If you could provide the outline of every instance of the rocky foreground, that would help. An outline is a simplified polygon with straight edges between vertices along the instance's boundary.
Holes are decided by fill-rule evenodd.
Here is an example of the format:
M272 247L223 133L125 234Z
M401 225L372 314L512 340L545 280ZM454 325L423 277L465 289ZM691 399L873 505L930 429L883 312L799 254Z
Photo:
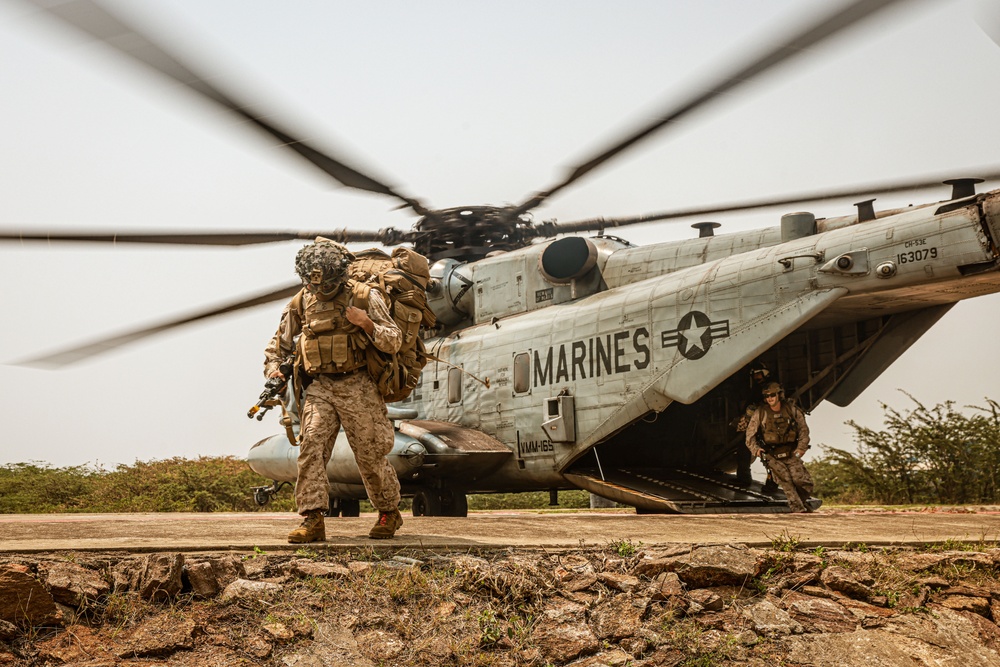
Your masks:
M281 554L62 554L0 558L0 665L282 665L290 667L329 665L572 665L577 667L605 665L1000 665L1000 550L993 544L951 544L937 550L798 549L794 539L777 539L768 550L734 545L694 545L669 549L647 548L624 539L596 550L451 553L373 551L328 553L320 547Z

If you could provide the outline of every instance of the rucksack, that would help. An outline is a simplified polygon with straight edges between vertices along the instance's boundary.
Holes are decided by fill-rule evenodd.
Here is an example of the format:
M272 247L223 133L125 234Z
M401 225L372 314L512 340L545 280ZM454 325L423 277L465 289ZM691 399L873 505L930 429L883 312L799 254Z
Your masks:
M368 370L386 401L393 402L405 399L417 385L422 370L428 360L426 349L419 333L421 327L434 327L437 319L427 304L426 289L430 279L428 259L411 249L401 247L394 249L391 256L376 248L353 253L356 258L349 268L349 276L354 280L378 286L383 294L387 295L390 314L402 333L402 344L395 355L386 354L372 345L367 348Z

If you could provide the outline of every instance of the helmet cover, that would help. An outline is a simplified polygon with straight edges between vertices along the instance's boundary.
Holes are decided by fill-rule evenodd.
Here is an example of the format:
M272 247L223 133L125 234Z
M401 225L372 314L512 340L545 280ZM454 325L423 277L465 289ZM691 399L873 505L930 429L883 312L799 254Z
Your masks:
M348 268L354 257L347 248L338 243L319 237L317 241L301 248L296 256L295 269L307 290L322 296L331 296L335 294L348 277Z

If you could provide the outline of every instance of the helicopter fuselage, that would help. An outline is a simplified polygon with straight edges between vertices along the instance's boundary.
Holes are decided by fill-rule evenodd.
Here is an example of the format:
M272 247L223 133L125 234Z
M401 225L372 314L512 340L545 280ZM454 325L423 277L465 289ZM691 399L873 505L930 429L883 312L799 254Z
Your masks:
M845 406L958 299L1000 291L996 239L1000 238L1000 190L962 200L906 209L859 223L857 216L816 221L807 214L787 215L781 228L635 247L612 237L566 238L531 246L467 264L444 260L429 296L466 317L426 344L433 356L412 396L395 406L410 418L401 420L397 469L406 492L428 486L464 493L581 487L651 510L665 509L648 487L638 491L622 475L652 479L667 487L678 486L664 471L717 477L732 469L740 441L731 424L747 399L741 378L748 363L765 358L807 411L826 399ZM449 432L417 457L407 438L428 441L446 425ZM704 498L682 507L673 501L667 509L706 511L716 505ZM347 482L340 474L331 474L331 482Z

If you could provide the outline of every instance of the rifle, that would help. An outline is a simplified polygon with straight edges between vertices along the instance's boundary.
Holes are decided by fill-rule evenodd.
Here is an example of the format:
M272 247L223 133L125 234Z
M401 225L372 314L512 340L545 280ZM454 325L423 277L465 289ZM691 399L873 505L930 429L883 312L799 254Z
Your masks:
M265 387L256 404L247 413L248 418L252 418L256 415L256 420L261 421L266 413L274 406L273 400L280 394L283 393L287 385L288 380L293 372L295 356L294 353L286 358L279 366L279 371L282 375L269 378L265 381Z

